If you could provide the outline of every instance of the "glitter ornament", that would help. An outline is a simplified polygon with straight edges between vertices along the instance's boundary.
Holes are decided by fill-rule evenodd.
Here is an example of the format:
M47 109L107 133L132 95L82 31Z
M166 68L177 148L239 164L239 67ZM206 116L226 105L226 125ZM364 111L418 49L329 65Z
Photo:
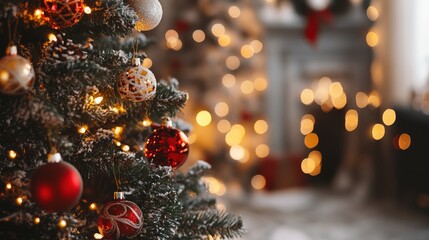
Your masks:
M139 18L134 28L138 31L148 31L156 27L160 22L162 18L163 12L161 4L158 0L128 0L129 3L133 8L136 12Z
M33 67L30 61L18 55L17 54L17 46L10 46L7 50L7 55L0 60L0 92L9 95L20 95L25 93L28 89L32 87L35 79L35 75Z
M101 213L97 221L98 229L101 234L107 239L118 239L122 237L133 238L137 236L140 232L143 225L143 215L141 209L134 203L130 201L125 200L125 196L124 192L114 192L114 200L108 203L102 208Z
M132 58L133 66L127 69L126 73L123 73L117 83L117 89L121 97L130 101L135 102L141 102L153 98L156 92L156 79L153 73L147 68L141 65L140 58Z
M80 174L76 168L70 164L63 161L59 153L51 153L48 157L48 163L38 168L34 174L32 179L31 186L32 198L41 209L50 212L60 212L69 210L77 204L82 194L83 188L83 182Z
M51 24L52 28L56 29L60 29L70 27L74 25L79 22L82 17L84 13L84 8L85 6L83 0L44 0L43 15L46 20Z
M188 157L189 151L189 141L186 135L181 131L177 129L172 128L172 121L168 118L164 118L161 127L155 129L151 136L148 138L144 148L144 154L147 159L155 164L159 166L169 166L175 169L179 168L180 166L184 164Z

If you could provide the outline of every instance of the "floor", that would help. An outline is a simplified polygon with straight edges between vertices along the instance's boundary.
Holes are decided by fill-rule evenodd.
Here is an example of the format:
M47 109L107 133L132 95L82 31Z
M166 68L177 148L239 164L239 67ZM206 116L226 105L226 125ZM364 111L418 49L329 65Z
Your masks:
M429 217L405 210L380 204L368 204L357 203L352 199L345 197L334 196L325 192L312 190L290 190L288 191L268 194L259 192L246 200L236 201L228 207L243 217L247 232L242 240L429 240Z

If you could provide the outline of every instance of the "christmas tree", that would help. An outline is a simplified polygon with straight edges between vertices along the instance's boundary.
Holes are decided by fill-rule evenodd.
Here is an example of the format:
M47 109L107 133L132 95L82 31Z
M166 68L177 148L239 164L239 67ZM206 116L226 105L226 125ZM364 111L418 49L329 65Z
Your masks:
M216 199L206 193L206 185L199 180L211 167L200 161L185 174L176 170L188 159L189 147L186 135L191 127L174 117L186 103L188 94L179 90L177 79L157 80L152 72L140 63L145 57L143 50L151 43L140 31L152 30L161 20L162 10L158 0L35 0L31 1L3 0L0 4L0 121L0 239L213 239L233 238L242 235L242 223L240 218L216 208Z

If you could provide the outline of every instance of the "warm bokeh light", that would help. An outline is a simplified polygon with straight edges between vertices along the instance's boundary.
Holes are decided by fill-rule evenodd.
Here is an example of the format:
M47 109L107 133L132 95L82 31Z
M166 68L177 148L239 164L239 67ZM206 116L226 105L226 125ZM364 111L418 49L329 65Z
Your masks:
M12 190L12 184L11 183L7 183L6 185L6 189L10 190L11 188Z
M220 102L216 104L215 108L215 112L219 117L223 117L227 115L229 112L229 108L228 104L227 104L224 102Z
M301 163L301 168L302 172L306 174L310 174L312 172L316 169L316 165L314 160L310 158L305 158Z
M259 78L254 79L254 84L255 90L259 91L263 91L267 89L268 83L266 79L262 77L257 77Z
M230 154L231 158L238 161L242 159L245 155L245 150L242 146L238 145L235 145L230 148Z
M204 41L206 37L204 31L203 31L199 29L197 31L196 29L193 33L193 35L192 35L195 42L200 43Z
M85 125L81 127L78 129L78 131L80 134L84 134L87 130L88 128L89 127Z
M358 108L363 108L367 107L368 103L369 103L368 100L368 95L366 93L362 92L358 92L356 95L356 104Z
M214 36L219 37L223 35L223 33L224 35L226 30L224 26L225 25L219 24L221 23L217 23L212 26L211 30Z
M329 97L329 89L324 87L319 87L316 91L314 95L314 99L315 101L318 105L322 105L326 103L328 101Z
M239 7L235 6L231 6L228 10L228 12L230 16L230 17L234 18L238 18L241 14L241 11Z
M256 175L252 177L251 182L252 187L257 190L262 190L266 185L266 180L264 176L260 175Z
M268 130L268 123L264 120L257 120L254 125L254 129L257 134L265 134Z
M8 153L8 157L13 160L14 159L17 157L17 153L13 150L9 150Z
M306 147L310 149L311 149L317 146L319 142L319 139L317 134L313 133L309 133L309 134L305 136L304 142Z
M385 133L385 127L381 124L375 124L372 128L372 135L373 139L377 140L381 140L384 137Z
M398 145L401 150L406 150L410 147L411 143L411 136L409 134L403 133L405 134L401 134L398 141Z
M268 145L264 144L260 144L255 148L255 152L256 156L260 158L264 158L268 156L270 152L270 149Z
M329 90L329 94L330 94L332 98L337 98L343 95L344 91L343 92L343 88L340 82L334 82L330 85Z
M301 102L306 105L309 105L313 103L314 99L314 92L310 89L304 89L301 93Z
M225 119L223 119L218 122L217 127L218 131L222 133L226 133L231 130L231 125L229 121Z
M357 110L351 109L347 111L345 117L345 129L349 132L351 132L355 130L358 126L359 118Z
M178 33L176 33L178 32L172 29L168 30L165 34L165 38L168 42L168 39L173 38L178 39L179 37Z
M227 68L231 70L235 70L239 68L240 66L240 61L238 57L236 56L229 56L226 60L226 64Z
M241 83L241 90L243 94L249 94L253 92L254 90L254 86L253 82L249 80L246 80Z
M257 40L252 40L250 44L254 51L254 53L260 53L262 51L263 47L263 45L261 41Z
M302 118L301 121L300 128L300 132L304 135L306 135L310 133L314 130L314 121L308 118Z
M314 162L316 166L321 164L322 160L322 155L320 151L315 151L317 150L310 152L308 156L308 158L312 159Z
M242 46L241 50L241 54L243 57L248 59L254 56L255 52L252 46L250 45L246 45Z
M383 122L386 126L390 126L394 124L396 120L396 112L392 109L386 109L383 114L382 117Z
M236 82L236 79L234 75L230 74L225 74L227 75L224 75L222 79L222 83L225 87L230 88L234 86Z
M315 117L311 114L306 114L304 115L303 115L301 119L308 119L312 121L314 125L315 121Z
M212 118L210 113L207 111L203 110L198 113L196 117L196 120L198 124L199 125L205 127L203 126L208 126L211 122Z
M149 58L145 58L143 61L142 65L147 68L151 68L153 64L152 60Z
M239 124L236 124L231 127L230 131L226 134L225 138L225 142L230 146L232 146L240 144L242 140L245 135L245 130L243 126Z
M92 11L90 7L89 6L85 6L84 8L84 12L87 14L91 14Z
M381 99L377 91L372 91L369 96L368 99L368 103L374 107L377 108L381 105Z
M178 51L182 48L183 44L181 40L179 39L178 38L175 42L175 44L171 45L171 48L174 50Z
M371 21L375 21L377 20L379 16L379 12L377 8L371 5L371 6L368 7L366 13L368 17Z
M124 129L124 128L119 126L114 128L113 127L113 132L116 138L120 138L121 135Z
M345 93L344 92L338 97L336 97L331 99L332 101L333 106L337 109L340 109L344 108L347 103L347 97Z
M198 136L196 135L198 134L192 133L190 134L189 134L188 138L189 144L194 144L197 140Z
M376 32L372 31L369 31L366 37L366 39L368 46L373 47L377 46L379 42L379 38Z
M35 217L37 218L34 218L34 224L36 224L36 225L40 223L41 219L39 217Z
M230 45L231 41L231 39L229 35L223 34L225 35L220 36L218 39L218 44L223 47L226 47Z

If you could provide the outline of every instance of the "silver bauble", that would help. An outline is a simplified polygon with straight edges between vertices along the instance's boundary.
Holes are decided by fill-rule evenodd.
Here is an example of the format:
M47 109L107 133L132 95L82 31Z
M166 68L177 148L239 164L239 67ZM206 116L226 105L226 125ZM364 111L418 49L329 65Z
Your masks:
M128 0L129 4L130 4L137 14L139 18L134 28L138 31L148 31L156 27L160 22L162 18L163 12L161 4L158 0Z
M0 92L9 95L20 95L25 93L28 89L32 87L35 79L35 75L33 67L30 61L18 55L16 46L12 46L7 49L8 54L0 60Z

